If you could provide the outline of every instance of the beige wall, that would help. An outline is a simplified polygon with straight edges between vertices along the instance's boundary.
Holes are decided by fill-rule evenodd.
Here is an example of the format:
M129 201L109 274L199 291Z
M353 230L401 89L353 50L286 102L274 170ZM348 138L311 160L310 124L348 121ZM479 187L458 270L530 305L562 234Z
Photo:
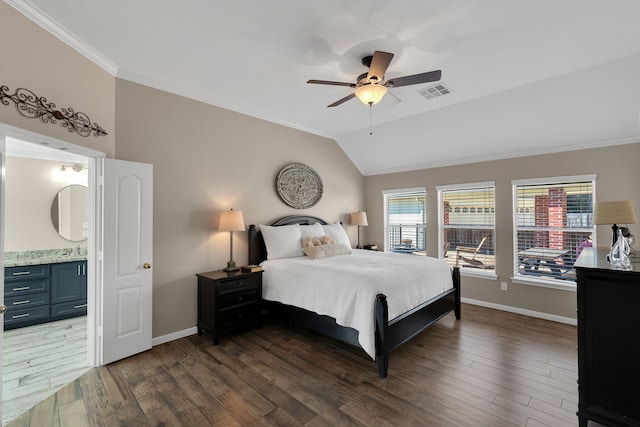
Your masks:
M5 3L0 1L0 40L2 40L2 59L0 84L9 87L8 93L12 94L19 88L25 88L55 104L59 108L72 108L77 112L86 113L92 122L97 122L110 135L97 137L92 136L84 137L70 132L59 124L43 123L38 119L24 117L17 112L13 101L6 105L0 104L0 122L103 152L109 157L113 157L115 149L115 101L114 97L115 83L114 77L50 34Z
M72 184L78 184L87 186L87 171L76 172L69 169L63 173L60 169L61 162L15 157L8 157L6 161L5 214L5 226L4 247L6 252L66 248L85 247L87 242L71 242L63 238L57 233L52 224L50 213L52 202L57 193L63 188ZM85 218L87 209L87 203L83 206Z
M496 266L498 281L468 277L462 278L462 297L575 319L576 301L575 292L512 283L510 279L513 271L512 253L513 241L511 180L520 179L591 174L597 174L596 185L596 201L631 199L636 210L640 215L640 191L637 186L640 181L640 169L637 164L640 157L640 143L627 145L485 162L408 172L365 177L365 197L369 225L366 229L366 241L383 246L383 190L424 186L427 190L427 250L429 254L437 254L437 185L455 184L488 181L496 181ZM610 227L598 225L596 237L598 246L607 246L610 238ZM638 237L640 231L638 224L630 225L630 231ZM500 291L500 281L508 282L508 291Z
M229 233L215 231L217 211L231 208L243 210L246 225L268 223L282 216L295 213L303 213L349 224L350 211L364 209L363 186L365 180L334 141L215 107L123 80L116 80L116 115L118 131L115 156L119 159L150 163L154 165L154 337L193 327L196 322L196 273L224 267L229 257ZM296 210L284 204L275 191L275 178L279 170L289 162L301 162L315 169L323 180L324 194L318 205L306 210ZM247 263L246 232L235 232L234 237L234 259L239 265ZM355 246L357 227L345 225Z

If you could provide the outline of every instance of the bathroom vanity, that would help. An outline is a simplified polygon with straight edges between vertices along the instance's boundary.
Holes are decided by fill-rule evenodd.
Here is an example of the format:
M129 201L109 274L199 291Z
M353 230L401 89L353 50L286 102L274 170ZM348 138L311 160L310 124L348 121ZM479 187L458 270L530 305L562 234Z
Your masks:
M64 254L60 256L50 257L32 257L21 260L11 260L10 256L5 265L5 275L4 292L7 309L4 319L4 329L7 330L79 316L86 315L87 311L87 269L86 254Z

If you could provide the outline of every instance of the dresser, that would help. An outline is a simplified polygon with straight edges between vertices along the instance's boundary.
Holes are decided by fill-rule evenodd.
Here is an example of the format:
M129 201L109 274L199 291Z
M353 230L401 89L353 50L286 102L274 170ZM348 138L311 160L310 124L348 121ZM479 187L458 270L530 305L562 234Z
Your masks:
M212 336L214 344L218 344L220 335L251 326L262 326L261 306L262 286L262 272L238 273L228 273L220 270L197 274L198 288L198 318L197 325L198 335L202 335L205 331Z
M5 267L5 281L4 285L5 303L7 311L4 317L4 329L6 330L84 315L87 313L87 261L75 261L71 262Z
M606 260L607 251L593 248L585 248L575 264L577 279L578 352L578 377L579 399L578 408L579 426L587 427L588 420L592 420L607 426L640 426L640 261L633 262L632 271L612 270Z

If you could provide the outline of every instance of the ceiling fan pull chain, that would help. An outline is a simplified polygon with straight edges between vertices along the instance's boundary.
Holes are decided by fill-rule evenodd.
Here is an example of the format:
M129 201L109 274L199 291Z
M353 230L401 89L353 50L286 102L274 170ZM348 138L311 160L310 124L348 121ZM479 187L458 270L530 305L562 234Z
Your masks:
M372 107L373 103L369 103L370 109L370 135L372 135L373 134L372 129Z

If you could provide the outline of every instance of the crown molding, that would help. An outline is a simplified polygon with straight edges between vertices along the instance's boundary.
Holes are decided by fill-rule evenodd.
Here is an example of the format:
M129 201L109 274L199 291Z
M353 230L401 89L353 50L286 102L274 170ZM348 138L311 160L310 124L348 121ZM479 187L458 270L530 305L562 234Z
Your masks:
M87 44L37 7L25 0L3 0L9 5L29 19L97 65L111 75L115 77L118 71L118 66Z

